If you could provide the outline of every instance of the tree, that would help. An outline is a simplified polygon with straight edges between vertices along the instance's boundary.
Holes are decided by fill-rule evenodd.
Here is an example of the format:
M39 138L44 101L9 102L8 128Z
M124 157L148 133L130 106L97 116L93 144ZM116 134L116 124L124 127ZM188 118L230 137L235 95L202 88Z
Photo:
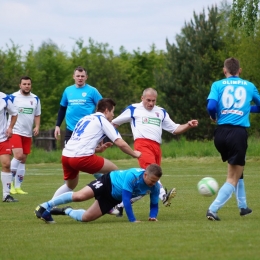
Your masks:
M232 15L231 24L236 28L243 28L246 34L250 35L254 34L256 22L258 18L258 10L259 2L260 0L233 0L232 11Z
M168 110L170 115L175 122L184 123L192 118L198 119L200 123L200 127L194 131L188 131L185 135L190 139L197 139L212 138L214 126L210 122L206 109L206 101L212 82L222 77L223 60L221 51L224 47L223 38L219 31L221 19L219 15L217 7L208 8L208 19L206 19L205 11L198 15L194 13L194 18L181 29L181 34L176 36L176 44L170 44L168 40L166 42L167 46L166 61L166 69L156 73L157 89L164 93L164 107Z

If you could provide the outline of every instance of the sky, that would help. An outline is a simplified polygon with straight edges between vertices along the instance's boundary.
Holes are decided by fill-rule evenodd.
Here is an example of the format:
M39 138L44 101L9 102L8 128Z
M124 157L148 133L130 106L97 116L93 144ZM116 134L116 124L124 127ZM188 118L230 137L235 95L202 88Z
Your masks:
M220 6L222 0L109 0L43 0L0 0L0 49L5 50L8 46L12 46L12 42L20 47L22 51L27 51L32 44L36 50L42 43L50 40L56 44L59 48L70 52L75 46L76 40L82 39L87 46L89 38L93 39L96 43L108 43L110 47L117 53L122 45L129 52L139 49L142 51L149 51L154 43L157 49L166 50L166 38L171 44L175 42L175 36L181 33L181 28L193 18L193 12L200 14L204 9L207 14L208 7L215 5Z

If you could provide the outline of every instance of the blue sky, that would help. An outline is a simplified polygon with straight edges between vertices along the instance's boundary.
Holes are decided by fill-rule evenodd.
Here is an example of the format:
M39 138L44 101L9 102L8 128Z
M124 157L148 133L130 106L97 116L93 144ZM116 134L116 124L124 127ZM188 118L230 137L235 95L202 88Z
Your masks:
M131 52L139 47L141 51L149 51L152 44L155 44L157 49L165 50L165 44L166 38L173 44L176 34L180 33L185 21L190 21L193 17L193 10L198 14L202 12L204 7L206 13L208 7L216 4L218 7L222 2L219 0L113 0L109 1L103 0L40 0L0 0L0 8L1 12L0 21L0 49L5 49L7 44L11 46L11 40L24 51L28 50L31 44L37 49L43 41L51 40L64 50L71 51L77 39L82 38L86 44L91 37L95 42L106 43L116 52L119 50L120 46L124 46L127 51Z

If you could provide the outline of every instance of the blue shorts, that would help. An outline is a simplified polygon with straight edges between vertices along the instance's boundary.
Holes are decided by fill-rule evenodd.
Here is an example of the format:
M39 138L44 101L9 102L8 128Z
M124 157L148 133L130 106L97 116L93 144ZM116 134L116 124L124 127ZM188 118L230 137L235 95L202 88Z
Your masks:
M220 125L215 129L214 134L214 143L216 148L221 155L223 162L228 161L229 164L234 165L238 165L243 166L245 165L245 161L246 153L248 145L247 143L248 137L247 131L245 127L229 125Z

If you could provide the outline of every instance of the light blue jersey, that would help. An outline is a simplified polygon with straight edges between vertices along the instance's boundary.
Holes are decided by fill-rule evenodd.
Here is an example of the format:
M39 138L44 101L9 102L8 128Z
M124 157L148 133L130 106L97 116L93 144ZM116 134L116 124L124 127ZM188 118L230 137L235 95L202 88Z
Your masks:
M145 170L140 168L130 168L132 169L124 170L112 171L110 174L111 181L112 185L112 196L117 200L122 201L122 190L126 190L132 193L132 197L137 197L135 196L150 194L150 200L152 204L158 204L160 186L158 182L152 187L147 186L145 182L144 181L143 177Z
M211 90L207 99L209 100L212 99L218 101L217 108L217 124L220 125L227 124L240 126L245 127L250 127L249 115L250 113L250 102L253 101L256 105L260 105L260 96L258 91L254 84L248 81L236 76L231 76L231 77L214 82L211 87Z
M61 100L60 105L66 107L67 107L66 114L66 119L67 129L73 131L78 121L83 117L87 115L89 115L95 112L96 106L98 102L102 97L98 90L90 85L86 84L85 86L78 88L74 85L67 87L64 91Z

